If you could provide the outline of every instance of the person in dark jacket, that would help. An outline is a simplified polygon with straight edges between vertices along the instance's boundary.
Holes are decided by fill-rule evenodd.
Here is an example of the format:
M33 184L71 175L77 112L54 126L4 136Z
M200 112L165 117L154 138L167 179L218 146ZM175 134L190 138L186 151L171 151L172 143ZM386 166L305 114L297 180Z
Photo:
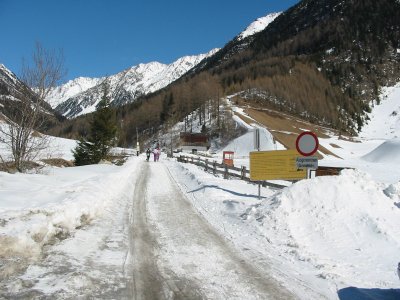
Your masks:
M146 153L146 161L150 161L149 160L151 154L151 152L150 148L147 148Z

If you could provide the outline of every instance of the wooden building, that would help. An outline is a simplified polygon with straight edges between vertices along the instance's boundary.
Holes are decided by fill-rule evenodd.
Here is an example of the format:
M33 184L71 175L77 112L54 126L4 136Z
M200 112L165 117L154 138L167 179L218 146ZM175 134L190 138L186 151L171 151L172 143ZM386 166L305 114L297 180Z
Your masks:
M180 135L180 144L183 151L189 152L206 151L209 149L209 141L208 136L207 134L199 133L193 133L181 132Z

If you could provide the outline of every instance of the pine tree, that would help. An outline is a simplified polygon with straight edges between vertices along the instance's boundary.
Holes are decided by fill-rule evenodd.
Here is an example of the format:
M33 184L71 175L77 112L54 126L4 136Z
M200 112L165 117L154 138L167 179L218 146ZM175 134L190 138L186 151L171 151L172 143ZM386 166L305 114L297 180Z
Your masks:
M93 151L93 144L82 138L83 139L80 139L76 148L72 151L75 161L75 165L78 166L86 165L94 163L91 154Z
M109 152L116 142L117 127L115 113L110 107L110 101L108 95L108 88L107 84L103 84L103 96L97 107L97 110L94 114L93 118L90 123L91 128L89 137L87 139L81 139L78 143L77 147L72 151L75 159L75 165L84 165L97 163L102 159L106 158Z

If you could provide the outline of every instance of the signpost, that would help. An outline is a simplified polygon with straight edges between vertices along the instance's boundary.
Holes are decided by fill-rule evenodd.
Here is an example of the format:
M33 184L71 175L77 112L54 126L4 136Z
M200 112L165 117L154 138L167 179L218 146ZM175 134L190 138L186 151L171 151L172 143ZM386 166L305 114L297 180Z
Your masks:
M280 150L278 151L266 151L250 152L250 178L252 181L273 180L297 180L306 178L306 170L299 170L296 166L296 159L298 156L297 150Z
M297 137L296 142L296 148L299 153L304 156L310 156L314 154L318 149L319 144L317 136L312 132L303 132Z
M318 158L312 155L316 153L319 145L317 136L311 132L304 132L300 134L296 140L296 150L264 151L259 151L260 147L260 138L259 129L254 130L254 146L258 151L250 152L250 180L254 181L275 180L298 180L308 178L309 170L316 170L318 167ZM260 196L260 184L259 186L259 198Z
M312 170L316 170L318 167L318 158L313 156L314 157L297 157L296 160L296 167L299 169L304 169L304 168Z
M255 150L260 151L260 129L256 128L254 131L254 149L257 149Z
M299 169L306 169L307 173L307 178L309 178L309 170L316 170L318 167L318 158L310 156L317 152L319 144L317 136L312 132L303 132L297 137L296 142L296 150L304 157L296 157L296 167Z
M257 149L255 150L260 151L260 129L258 128L257 127L254 131L254 149ZM261 199L261 184L259 181L258 186L258 197L260 201Z

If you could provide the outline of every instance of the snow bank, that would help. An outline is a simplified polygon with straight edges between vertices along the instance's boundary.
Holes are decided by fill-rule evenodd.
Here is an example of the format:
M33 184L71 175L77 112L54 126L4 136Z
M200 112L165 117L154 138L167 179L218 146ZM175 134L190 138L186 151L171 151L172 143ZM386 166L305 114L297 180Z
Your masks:
M375 149L373 150L369 153L363 156L362 159L363 159L370 162L374 162L394 164L400 164L400 138L396 138L394 139L388 140L383 143Z
M319 177L298 182L289 187L277 192L264 188L260 191L264 200L257 200L257 187L237 180L224 180L207 173L193 165L185 164L179 166L169 165L174 177L193 204L206 219L225 236L261 266L274 269L274 277L289 284L301 299L336 299L339 289L351 286L363 288L398 288L398 278L395 272L400 258L400 182L388 186L372 180L368 174L355 170L343 170L340 176Z
M400 208L400 182L397 182L399 183L389 185L384 191L385 195L386 195L396 202L393 204Z
M383 191L384 187L371 180L365 173L352 170L344 170L340 176L332 177L321 177L296 183L271 199L266 200L248 210L247 220L257 226L261 226L263 231L275 246L284 248L290 260L310 262L318 271L318 276L334 281L339 287L348 285L378 287L397 286L398 280L393 271L400 258L400 210L393 202ZM390 193L394 196L396 190L394 185L386 194Z
M36 257L41 251L42 246L72 235L76 229L86 225L92 220L100 216L114 205L117 199L131 196L133 180L128 180L133 176L132 172L138 160L131 160L121 167L109 165L99 165L59 169L48 169L49 175L37 174L11 174L0 172L0 245L0 257L17 255L27 257Z

